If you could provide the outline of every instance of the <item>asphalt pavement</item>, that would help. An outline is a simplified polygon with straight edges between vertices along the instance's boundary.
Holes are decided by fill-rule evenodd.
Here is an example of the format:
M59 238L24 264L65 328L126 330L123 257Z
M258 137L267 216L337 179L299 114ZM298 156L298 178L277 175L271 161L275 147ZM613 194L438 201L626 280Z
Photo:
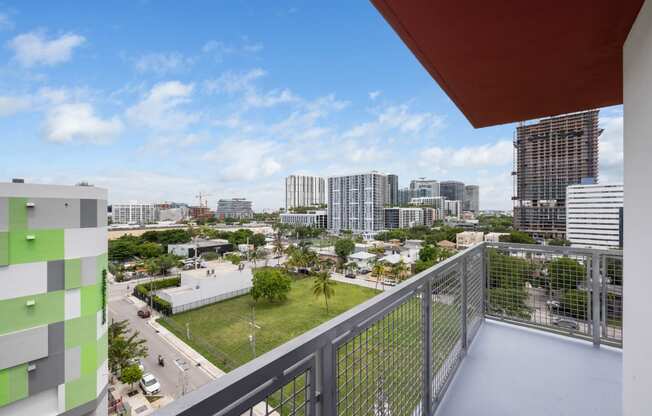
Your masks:
M109 284L109 320L128 320L131 329L139 331L140 337L146 340L149 354L143 361L145 372L150 372L155 375L161 385L161 394L168 395L174 398L180 397L186 384L185 392L189 392L213 380L204 370L193 365L185 365L188 369L186 373L185 382L181 370L175 361L190 363L190 359L176 349L158 335L157 331L148 324L147 320L137 316L138 307L129 296L134 286L134 282L123 282ZM165 367L158 366L158 355L164 356Z

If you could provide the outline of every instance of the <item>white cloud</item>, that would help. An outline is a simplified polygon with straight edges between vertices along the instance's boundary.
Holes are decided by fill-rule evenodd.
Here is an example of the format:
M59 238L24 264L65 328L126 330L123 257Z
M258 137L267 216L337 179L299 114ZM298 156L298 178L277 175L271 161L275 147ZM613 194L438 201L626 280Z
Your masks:
M613 116L600 116L600 126L604 131L599 139L600 182L605 183L622 183L623 179L624 160L623 139L623 115L617 115Z
M148 72L152 72L161 75L168 73L183 71L193 65L194 60L177 52L162 52L158 53L148 53L136 59L135 66L138 71L143 73Z
M4 13L0 13L0 31L5 30L11 30L15 27L13 23L7 14Z
M244 91L251 91L253 88L253 81L266 75L266 72L262 69L257 68L244 72L237 73L230 71L221 74L218 78L205 81L204 86L207 92L212 93L226 93L231 94Z
M31 103L31 99L29 97L15 96L0 96L0 117L8 116L13 115L19 112L24 111L30 108Z
M216 52L222 54L226 54L234 52L234 48L227 45L223 42L215 40L209 40L203 45L202 50L205 53L212 53Z
M211 161L216 161L221 169L221 179L228 181L251 181L258 180L262 177L269 177L280 171L281 165L277 160L276 154L279 153L278 145L274 142L270 141L262 141L246 139L231 139L220 143L213 151L206 153L202 160Z
M377 90L368 93L369 97L372 101L379 97L382 93L381 91Z
M223 60L225 56L234 54L243 55L249 55L256 54L263 50L263 44L260 42L251 42L247 37L243 37L241 43L237 44L228 44L224 42L216 40L210 40L205 43L202 48L202 52L213 56L218 62Z
M96 116L94 111L91 105L87 103L69 103L55 106L47 112L45 124L45 133L48 140L56 142L69 142L76 140L91 142L96 143L106 142L121 132L123 128L122 122L116 117L104 120Z
M297 102L300 100L293 92L286 88L284 89L275 89L261 95L254 90L249 91L245 95L245 103L248 107L261 108L267 108L282 104Z
M379 137L397 133L403 135L407 135L423 137L433 137L438 130L444 126L443 118L430 112L411 112L406 104L401 105L391 106L386 107L378 113L375 120L359 124L351 128L343 134L343 137L348 138Z
M157 84L135 105L127 109L127 116L135 122L156 129L180 129L199 120L199 115L181 110L180 107L190 102L190 98L193 92L194 84L184 84L178 81L169 81Z
M502 140L493 144L489 144L477 146L469 146L456 149L454 148L431 147L421 152L421 159L420 163L423 165L440 165L446 167L469 168L477 168L493 166L503 166L512 162L513 154L513 146L511 141L506 140Z
M72 33L63 34L57 38L47 39L43 32L29 32L14 37L7 45L14 50L16 60L25 67L29 67L40 64L45 65L54 65L68 61L71 57L73 50L81 45L85 42L85 37Z

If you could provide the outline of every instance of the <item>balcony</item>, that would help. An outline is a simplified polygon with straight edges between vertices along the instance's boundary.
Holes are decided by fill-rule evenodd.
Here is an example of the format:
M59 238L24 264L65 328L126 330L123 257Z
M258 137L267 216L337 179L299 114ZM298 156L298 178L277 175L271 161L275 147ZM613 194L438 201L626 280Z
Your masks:
M463 415L621 415L622 275L622 252L497 243L482 243L460 253L388 291L248 363L162 409L158 415L371 415L375 416L422 415L452 416Z

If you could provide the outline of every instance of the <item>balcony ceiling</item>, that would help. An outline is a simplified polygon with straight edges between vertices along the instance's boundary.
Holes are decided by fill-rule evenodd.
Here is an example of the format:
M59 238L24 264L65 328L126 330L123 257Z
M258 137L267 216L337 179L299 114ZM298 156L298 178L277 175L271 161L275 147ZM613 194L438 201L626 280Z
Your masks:
M441 87L476 128L536 118L622 103L622 46L644 0L506 1L475 1L471 3L439 0L371 0L384 17Z

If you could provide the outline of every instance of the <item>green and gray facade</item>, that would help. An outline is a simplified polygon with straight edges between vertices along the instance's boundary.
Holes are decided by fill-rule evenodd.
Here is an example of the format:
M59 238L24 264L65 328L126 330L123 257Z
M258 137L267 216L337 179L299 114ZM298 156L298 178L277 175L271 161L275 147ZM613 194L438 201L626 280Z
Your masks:
M106 190L87 186L60 186L17 183L0 183L0 415L102 415L107 413L106 390L108 381L106 287L107 251Z

